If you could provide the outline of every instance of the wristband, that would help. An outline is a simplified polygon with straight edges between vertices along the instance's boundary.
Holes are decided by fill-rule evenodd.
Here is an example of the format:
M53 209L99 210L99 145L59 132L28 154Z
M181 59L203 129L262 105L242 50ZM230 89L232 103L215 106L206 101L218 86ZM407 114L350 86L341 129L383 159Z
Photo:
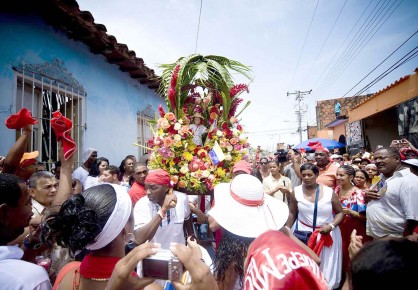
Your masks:
M29 241L29 234L28 234L23 241L24 246L29 249L35 249L35 250L40 248L42 245L42 243L34 243Z
M166 213L160 208L157 212L157 214L162 218L160 219L164 219L166 215Z
M334 224L332 223L327 224L331 226L331 230L332 232L335 228Z

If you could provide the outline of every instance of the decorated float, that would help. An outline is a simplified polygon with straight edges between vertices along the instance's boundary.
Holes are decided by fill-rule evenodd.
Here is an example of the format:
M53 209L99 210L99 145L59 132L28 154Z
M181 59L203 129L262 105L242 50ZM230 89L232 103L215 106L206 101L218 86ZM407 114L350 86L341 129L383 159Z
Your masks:
M241 125L239 117L243 110L248 107L250 101L245 102L240 96L243 92L249 93L248 84L234 84L233 74L238 74L250 79L250 69L241 63L221 56L212 56L193 55L179 59L174 63L162 65L163 69L159 91L165 98L168 109L167 113L160 104L158 111L159 115L152 124L153 138L147 143L151 151L149 166L153 169L161 168L170 173L175 189L191 194L206 194L211 192L216 184L230 181L232 168L237 161L247 158L249 146Z

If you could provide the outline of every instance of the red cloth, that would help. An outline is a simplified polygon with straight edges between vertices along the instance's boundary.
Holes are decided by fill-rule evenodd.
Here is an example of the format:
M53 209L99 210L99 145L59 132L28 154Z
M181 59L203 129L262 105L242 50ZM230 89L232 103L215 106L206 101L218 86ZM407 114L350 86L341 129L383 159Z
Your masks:
M62 144L64 153L65 160L67 160L75 151L77 147L75 143L70 134L72 126L72 121L65 117L58 111L52 113L53 117L50 122L51 122L51 126L55 132L56 138L58 142L62 140Z
M308 244L309 247L319 256L324 246L329 247L331 247L333 243L332 237L331 236L328 232L328 234L321 234L319 241L317 241L317 237L319 233L319 231L318 229L314 231L309 239Z
M145 183L148 183L162 185L170 185L170 182L171 180L169 175L165 170L161 169L155 169L157 170L150 171L147 175L145 179Z
M310 142L306 145L311 148L311 149L316 151L317 150L325 151L325 152L329 153L329 150L325 147L323 147L322 143L318 141L314 142Z
M135 181L132 185L128 192L128 193L130 196L132 203L132 207L134 207L137 201L143 197L146 196L145 186L142 185Z
M116 264L121 258L115 257L108 257L100 256L86 255L83 260L80 266L80 273L83 277L88 279L92 278L101 279L110 278L113 270Z
M255 239L249 248L246 261L244 275L244 290L255 289L308 289L312 290L327 289L327 284L323 275L318 265L313 261L308 252L283 233L279 231L275 231L271 230L264 233Z
M24 108L22 108L19 112L8 117L5 122L6 127L10 129L21 129L31 124L36 124L37 120L33 118L31 113L28 109Z

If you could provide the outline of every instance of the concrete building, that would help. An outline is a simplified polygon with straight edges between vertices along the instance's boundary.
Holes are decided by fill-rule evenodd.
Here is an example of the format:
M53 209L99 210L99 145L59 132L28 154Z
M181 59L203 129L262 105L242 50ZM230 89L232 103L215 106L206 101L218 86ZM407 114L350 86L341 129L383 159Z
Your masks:
M52 112L58 110L73 121L74 125L72 135L79 149L76 158L77 162L81 162L81 152L84 147L95 147L101 156L107 157L111 164L118 165L125 156L129 154L140 156L145 152L131 143L145 143L151 134L147 120L154 119L159 104L166 103L156 91L159 85L158 79L153 70L146 66L144 60L137 56L126 44L118 43L115 37L107 34L105 25L95 23L90 11L80 11L76 1L40 0L36 1L10 1L3 3L0 9L0 90L0 123L4 124L7 117L25 107L32 111L33 116L38 120L28 151L40 150L39 161L51 164L57 160L57 145L49 122ZM16 140L20 132L7 129L4 125L0 127L0 154L5 155Z

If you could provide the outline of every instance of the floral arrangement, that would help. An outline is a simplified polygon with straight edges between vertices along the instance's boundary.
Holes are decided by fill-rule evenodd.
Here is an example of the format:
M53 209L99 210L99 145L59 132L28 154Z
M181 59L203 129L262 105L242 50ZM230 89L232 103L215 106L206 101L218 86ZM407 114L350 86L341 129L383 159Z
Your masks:
M212 190L217 183L230 181L232 168L236 161L247 158L249 145L239 121L238 117L251 102L247 102L241 110L237 112L238 107L244 100L238 97L242 92L249 92L248 86L244 84L235 85L232 80L231 70L242 74L248 77L249 68L238 62L217 56L209 56L193 55L186 58L180 58L176 63L163 65L164 70L162 75L160 91L165 97L169 111L165 112L161 104L158 108L159 115L153 123L153 139L148 141L148 145L152 150L149 166L153 168L164 168L171 176L172 182L178 190L195 193L205 193ZM202 124L207 128L202 145L197 145L193 140L193 132L190 127L192 116L198 112L203 120ZM217 147L224 153L221 162L214 161L211 157L211 150Z

